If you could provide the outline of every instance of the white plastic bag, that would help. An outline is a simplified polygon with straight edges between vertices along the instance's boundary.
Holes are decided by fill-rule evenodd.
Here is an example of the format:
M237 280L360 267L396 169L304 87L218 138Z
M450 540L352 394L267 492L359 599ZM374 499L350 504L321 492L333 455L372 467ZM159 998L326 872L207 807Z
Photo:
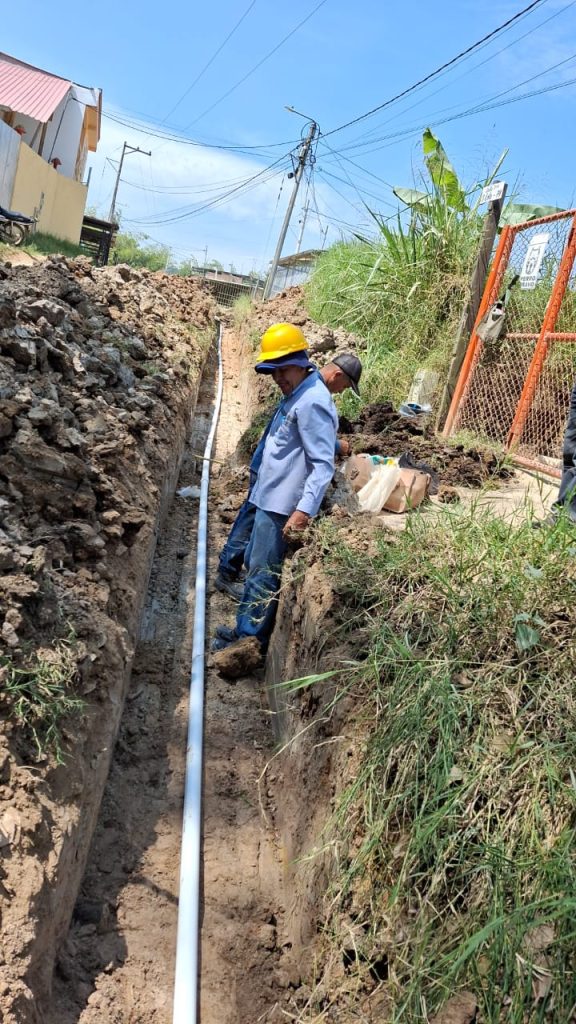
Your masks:
M400 478L400 468L395 464L376 465L368 482L359 490L357 496L361 510L375 513L381 511L386 501L396 486Z
M199 498L201 492L200 487L195 485L187 486L176 491L177 496L184 497Z

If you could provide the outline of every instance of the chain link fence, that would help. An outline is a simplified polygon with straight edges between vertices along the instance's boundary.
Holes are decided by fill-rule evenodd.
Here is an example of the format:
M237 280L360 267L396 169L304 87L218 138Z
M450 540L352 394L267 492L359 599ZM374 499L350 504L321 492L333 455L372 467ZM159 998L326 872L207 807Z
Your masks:
M444 429L446 435L463 430L508 449L516 460L560 476L560 454L572 387L576 372L576 212L572 211L503 229ZM505 327L497 341L483 343L476 331L482 316L508 291Z

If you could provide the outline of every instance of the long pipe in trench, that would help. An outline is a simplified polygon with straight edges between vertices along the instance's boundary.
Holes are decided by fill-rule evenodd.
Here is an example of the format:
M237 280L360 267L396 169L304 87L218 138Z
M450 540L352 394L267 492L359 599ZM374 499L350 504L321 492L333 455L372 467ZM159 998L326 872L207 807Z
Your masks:
M222 324L218 326L218 384L213 417L204 452L201 480L197 540L194 623L189 708L181 853L179 900L173 1014L173 1024L196 1024L198 1016L199 917L202 798L202 786L205 643L207 545L210 460L221 404L223 388L222 349Z

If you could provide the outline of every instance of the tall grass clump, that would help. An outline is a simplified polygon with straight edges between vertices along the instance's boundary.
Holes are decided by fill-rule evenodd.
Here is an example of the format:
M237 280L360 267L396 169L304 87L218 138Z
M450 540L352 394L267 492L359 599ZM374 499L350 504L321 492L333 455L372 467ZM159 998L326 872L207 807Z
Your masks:
M405 398L415 371L422 366L442 372L446 370L452 343L468 288L472 266L478 248L482 222L478 215L470 213L464 216L447 208L440 197L435 197L424 220L413 216L407 225L400 216L392 225L374 213L375 234L373 238L338 243L321 256L307 289L307 309L315 319L356 333L365 339L363 393L365 401L388 399L399 401Z
M483 218L478 211L481 183L477 182L467 191L459 180L438 138L427 128L422 139L425 173L421 174L423 191L396 187L393 191L405 211L392 220L369 210L375 228L372 235L338 243L320 257L305 293L310 315L321 322L357 333L365 341L363 391L364 402L392 399L398 402L405 399L415 371L420 367L446 373L451 348L469 286L470 276L481 237ZM492 181L505 157L504 153L487 179ZM524 218L542 208L522 207ZM514 213L515 203L506 208Z
M326 932L341 936L336 920L343 915L356 929L357 959L387 964L388 1022L427 1022L451 996L465 988L475 996L482 1024L548 1021L565 1024L576 1019L576 976L573 957L576 938L576 693L574 685L574 609L576 605L576 535L568 523L537 533L529 524L513 525L481 511L450 509L425 516L414 515L395 543L383 540L372 558L337 544L330 548L334 578L344 604L363 609L366 648L354 688L362 728L352 776L343 784L326 840L337 855ZM326 1006L337 1004L337 984L327 1004L326 995L307 1020L331 1020ZM350 694L349 671L342 687Z
M81 247L69 241L60 239L50 234L39 232L35 232L28 237L23 247L28 252L32 254L61 254L70 258L73 258L83 253Z

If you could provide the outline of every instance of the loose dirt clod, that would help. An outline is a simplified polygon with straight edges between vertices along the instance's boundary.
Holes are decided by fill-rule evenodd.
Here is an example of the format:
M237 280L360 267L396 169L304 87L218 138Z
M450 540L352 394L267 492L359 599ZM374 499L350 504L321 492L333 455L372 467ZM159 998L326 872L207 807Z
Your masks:
M249 675L262 665L263 660L259 643L255 637L244 637L228 647L215 653L213 657L214 666L223 677L230 679L234 679Z
M341 433L348 435L354 452L398 457L404 453L410 453L416 461L425 462L438 473L440 485L457 485L478 488L489 478L508 479L515 474L511 467L493 451L454 443L448 443L435 434L429 420L419 417L412 419L401 416L390 403L375 403L365 407L354 421L342 420L340 426Z
M431 1024L473 1024L476 1020L479 1007L476 997L471 992L461 992L447 1002L440 1012L432 1018Z

